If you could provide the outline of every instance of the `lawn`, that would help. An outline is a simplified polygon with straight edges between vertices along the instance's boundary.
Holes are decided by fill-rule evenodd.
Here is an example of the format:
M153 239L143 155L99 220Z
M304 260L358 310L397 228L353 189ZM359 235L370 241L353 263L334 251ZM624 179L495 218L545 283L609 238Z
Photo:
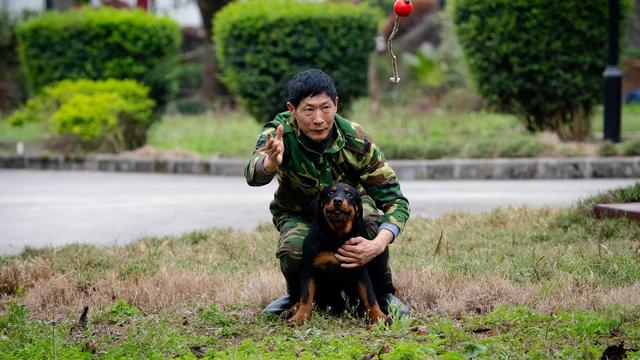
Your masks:
M600 153L601 141L602 117L600 113L594 115L594 139L585 144L561 143L551 134L535 135L529 134L514 116L484 112L466 113L449 113L436 109L424 114L413 114L399 107L385 108L379 116L369 116L367 108L368 102L364 100L355 104L350 119L363 125L389 158L416 158L427 159L453 157L474 158L596 155ZM178 149L205 156L248 157L253 149L260 126L247 115L236 113L230 115L168 116L151 129L148 144L154 147L167 150ZM624 106L623 138L629 140L627 144L618 145L614 153L634 155L626 150L640 138L640 106Z
M396 319L392 325L376 324L370 326L363 320L348 314L337 318L317 311L307 325L291 328L282 319L259 316L259 309L285 291L274 254L278 236L271 225L260 226L250 233L221 229L185 234L179 237L143 238L122 247L100 247L76 244L58 248L26 249L18 256L0 257L0 291L3 307L0 316L0 354L10 359L59 357L91 359L93 351L103 358L194 358L198 356L226 359L302 358L399 359L498 359L519 358L542 359L599 359L605 351L625 351L632 359L640 356L640 226L627 220L596 220L590 215L592 204L602 201L640 201L640 184L586 199L567 209L505 208L482 214L451 213L437 219L411 219L398 241L391 245L392 266L399 296L412 308L413 317ZM74 326L83 306L90 306L86 326Z
M585 143L561 143L551 134L533 135L527 132L514 116L485 112L463 113L452 113L437 109L418 114L399 106L385 107L378 116L370 116L368 112L368 101L365 99L355 103L350 119L363 125L389 158L418 158L423 159L448 158L532 157L539 156L640 155L640 105L623 106L622 134L623 143L615 145L602 143L602 113L599 109L593 117L593 138ZM241 112L219 113L193 116L165 115L161 121L153 125L148 134L148 145L163 151L191 152L194 156L215 157L234 157L247 158L253 149L260 126L246 114ZM31 141L47 137L46 127L41 124L29 124L22 128L12 128L0 117L0 142L14 140Z

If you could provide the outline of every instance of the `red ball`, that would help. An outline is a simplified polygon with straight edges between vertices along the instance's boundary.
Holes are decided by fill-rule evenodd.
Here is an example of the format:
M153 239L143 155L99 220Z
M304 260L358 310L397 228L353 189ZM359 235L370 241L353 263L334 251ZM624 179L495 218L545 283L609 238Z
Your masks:
M393 7L394 11L397 15L401 17L405 17L409 15L412 11L413 10L413 6L410 0L396 0Z

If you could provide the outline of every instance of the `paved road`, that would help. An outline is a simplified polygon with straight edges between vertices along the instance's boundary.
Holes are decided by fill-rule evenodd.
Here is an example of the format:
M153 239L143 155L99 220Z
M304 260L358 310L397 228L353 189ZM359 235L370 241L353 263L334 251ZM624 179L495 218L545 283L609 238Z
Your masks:
M190 231L215 227L229 227L250 230L261 222L269 222L268 204L275 189L275 184L257 188L248 187L242 178L201 176L122 173L13 170L0 170L0 254L15 254L27 245L36 247L81 242L100 244L116 243L123 244L145 235L175 235ZM635 180L600 180L438 181L402 181L402 187L412 206L412 216L434 217L453 210L479 212L512 205L524 204L534 206L566 206L581 197L611 188L632 184Z

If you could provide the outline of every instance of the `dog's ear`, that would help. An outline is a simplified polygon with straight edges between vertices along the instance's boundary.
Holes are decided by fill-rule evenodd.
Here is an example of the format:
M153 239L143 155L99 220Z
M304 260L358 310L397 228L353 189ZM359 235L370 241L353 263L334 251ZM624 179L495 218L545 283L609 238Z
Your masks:
M360 224L364 224L363 213L363 207L362 200L360 195L356 190L355 194L356 208L356 213L357 219Z

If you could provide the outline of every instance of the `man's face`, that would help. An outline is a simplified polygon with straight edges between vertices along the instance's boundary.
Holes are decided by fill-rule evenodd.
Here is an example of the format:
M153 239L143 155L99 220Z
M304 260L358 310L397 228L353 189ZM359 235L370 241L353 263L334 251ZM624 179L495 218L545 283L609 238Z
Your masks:
M311 140L315 142L320 142L326 139L331 133L335 114L336 116L338 99L336 97L336 103L333 102L330 96L325 93L319 94L307 97L302 100L296 108L289 101L287 104L288 109L297 123L301 131Z

